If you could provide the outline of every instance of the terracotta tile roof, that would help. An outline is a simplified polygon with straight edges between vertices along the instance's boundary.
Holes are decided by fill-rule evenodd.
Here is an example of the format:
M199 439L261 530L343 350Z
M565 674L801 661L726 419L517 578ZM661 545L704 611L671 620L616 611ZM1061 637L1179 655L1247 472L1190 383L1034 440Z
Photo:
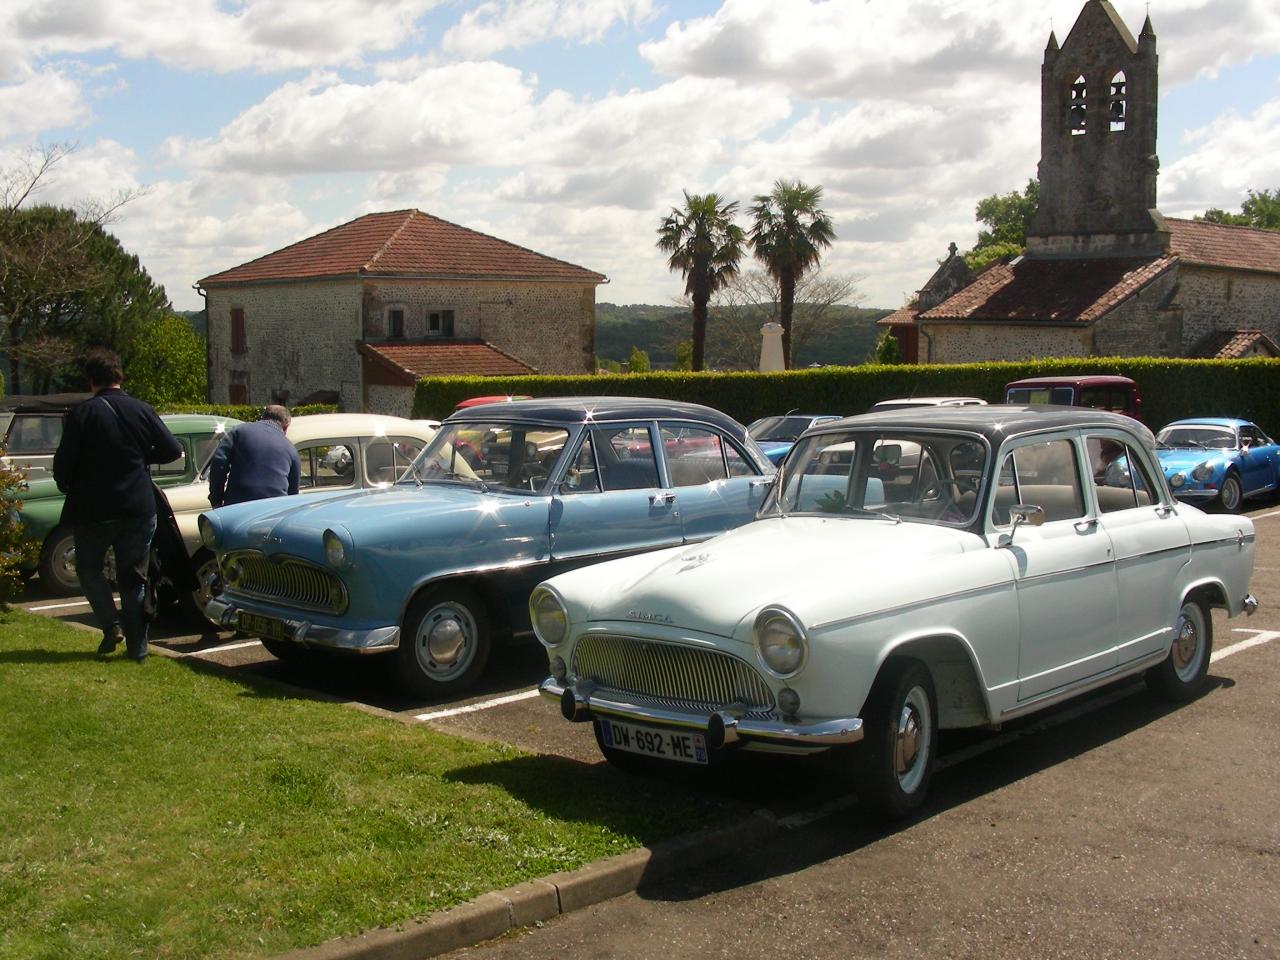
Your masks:
M1216 331L1197 344L1188 355L1193 358L1214 359L1236 359L1261 354L1274 357L1280 356L1280 345L1263 331L1255 329Z
M553 280L597 284L607 280L600 274L412 209L366 215L246 263L199 280L201 286L261 281L341 276L389 276Z
M996 264L984 272L969 286L920 316L922 320L1045 322L1086 324L1095 321L1174 265L1177 258L1166 256L1155 258L1104 258L1088 260L1049 260L1021 259L1009 264Z
M1280 231L1275 231L1173 218L1164 218L1170 233L1171 251L1189 264L1258 271L1280 273Z
M411 384L425 376L469 375L474 376L520 376L538 373L536 369L486 342L477 340L441 340L425 342L385 343L372 344L365 342L357 343L360 353L390 372L403 375L404 382Z
M904 307L876 321L877 325L890 326L914 326L916 321L917 309L913 307Z

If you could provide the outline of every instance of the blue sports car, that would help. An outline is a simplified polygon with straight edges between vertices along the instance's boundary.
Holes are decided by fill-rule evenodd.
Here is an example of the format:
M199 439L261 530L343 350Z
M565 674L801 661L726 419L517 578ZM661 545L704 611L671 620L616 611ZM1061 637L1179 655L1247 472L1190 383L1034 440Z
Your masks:
M842 415L824 414L802 414L792 411L784 415L763 417L754 421L747 428L751 437L756 441L771 463L776 466L781 463L799 436L812 426L840 419Z
M1171 490L1178 499L1201 504L1216 503L1228 512L1237 512L1243 500L1276 491L1280 465L1280 447L1258 427L1249 421L1230 418L1197 418L1176 421L1165 426L1157 435L1157 455Z

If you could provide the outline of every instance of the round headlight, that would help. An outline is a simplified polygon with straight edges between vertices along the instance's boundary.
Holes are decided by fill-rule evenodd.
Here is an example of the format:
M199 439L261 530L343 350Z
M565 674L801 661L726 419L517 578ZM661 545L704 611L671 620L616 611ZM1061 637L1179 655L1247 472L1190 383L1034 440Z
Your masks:
M1211 478L1213 474L1212 466L1207 462L1203 462L1195 467L1191 472L1192 478L1199 482L1203 482Z
M1185 482L1185 476L1180 472L1174 472L1169 478L1170 485L1174 488L1180 488Z
M555 594L550 590L538 588L530 598L530 617L536 636L545 646L556 646L564 640L567 634L568 624L567 614L563 605Z
M202 514L198 519L198 529L202 545L208 549L213 550L217 549L217 533L212 521Z
M323 536L323 542L326 560L331 565L337 568L342 567L346 561L345 548L341 540L333 530L325 530Z
M784 679L794 676L803 668L807 655L807 638L799 621L793 614L780 608L766 608L757 616L754 627L754 641L759 658L766 669L777 677Z

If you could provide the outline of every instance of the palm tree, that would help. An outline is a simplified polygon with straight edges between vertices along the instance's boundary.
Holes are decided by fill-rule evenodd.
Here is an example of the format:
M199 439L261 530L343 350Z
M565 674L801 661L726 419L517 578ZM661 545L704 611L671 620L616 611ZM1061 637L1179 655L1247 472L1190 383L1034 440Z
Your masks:
M728 202L718 194L690 195L686 189L684 209L674 208L658 227L658 248L670 254L669 269L681 271L686 281L685 291L692 303L693 326L692 339L692 371L703 370L708 306L711 296L736 275L744 247L745 233L733 220L738 205L736 201Z
M755 256L779 285L779 319L783 329L783 351L786 368L791 369L791 332L796 284L803 275L819 263L822 249L829 247L835 238L834 226L829 216L819 207L823 191L821 186L809 186L799 181L791 182L776 180L771 193L757 196L750 212L754 220L749 239Z

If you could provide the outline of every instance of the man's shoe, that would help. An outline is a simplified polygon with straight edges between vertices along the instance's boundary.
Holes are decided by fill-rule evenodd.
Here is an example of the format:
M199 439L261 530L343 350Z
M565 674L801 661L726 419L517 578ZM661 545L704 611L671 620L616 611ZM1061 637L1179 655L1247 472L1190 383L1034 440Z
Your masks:
M124 634L122 628L119 624L112 624L105 632L97 650L98 655L105 656L114 652L119 645L124 639Z

